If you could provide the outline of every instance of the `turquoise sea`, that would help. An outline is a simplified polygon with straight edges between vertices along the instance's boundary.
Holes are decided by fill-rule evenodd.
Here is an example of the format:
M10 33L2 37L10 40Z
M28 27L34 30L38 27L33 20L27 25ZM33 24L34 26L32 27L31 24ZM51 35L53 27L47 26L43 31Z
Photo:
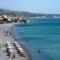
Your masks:
M13 31L16 37L16 40L24 46L31 55L32 56L32 60L60 60L60 19L56 18L56 19L51 18L45 19L47 18L43 19L36 18L32 19L33 18L29 19L30 21L30 23L28 24L20 24L16 25L13 29ZM40 53L39 51L40 49Z

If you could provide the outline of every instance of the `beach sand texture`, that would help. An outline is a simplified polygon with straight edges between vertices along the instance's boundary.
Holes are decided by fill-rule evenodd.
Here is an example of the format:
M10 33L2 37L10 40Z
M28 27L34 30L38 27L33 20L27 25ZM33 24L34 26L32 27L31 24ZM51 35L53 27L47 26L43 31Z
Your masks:
M11 43L15 41L14 40L11 36L5 36L4 32L2 31L7 30L15 25L17 23L6 23L4 24L0 24L0 41L3 45L4 43L5 45L6 41L10 41ZM0 60L31 60L27 53L24 51L25 53L25 57L22 57L17 54L18 53L14 54L17 56L16 57L15 59L10 58L7 56L6 55L6 51L4 54L5 47L1 47L3 48L0 50Z

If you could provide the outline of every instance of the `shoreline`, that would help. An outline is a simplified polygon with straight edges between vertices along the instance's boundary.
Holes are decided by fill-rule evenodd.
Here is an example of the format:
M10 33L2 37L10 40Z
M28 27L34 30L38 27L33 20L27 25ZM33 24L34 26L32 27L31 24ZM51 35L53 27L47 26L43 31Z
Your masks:
M19 45L22 47L25 53L28 57L27 60L32 60L32 57L24 46L20 43ZM12 38L14 39L14 41L18 42L15 37L14 33L12 32L13 36L12 34ZM15 26L18 24L20 23L18 23L14 25L10 28L10 30L11 28L13 32L13 28Z
M3 45L4 44L8 41L11 41L9 42L14 43L16 41L16 42L18 41L14 39L14 37L10 35L9 36L5 36L5 35L4 31L11 30L16 24L20 24L18 23L6 23L4 24L0 24L0 41ZM25 52L25 57L18 56L18 54L17 54L15 59L13 60L32 60L31 57L25 48L25 46L24 48L22 44L21 47L22 47L24 52ZM2 56L0 56L0 60L11 60L11 58L9 58L6 56L6 52L4 53L1 52ZM6 47L1 47L4 49Z

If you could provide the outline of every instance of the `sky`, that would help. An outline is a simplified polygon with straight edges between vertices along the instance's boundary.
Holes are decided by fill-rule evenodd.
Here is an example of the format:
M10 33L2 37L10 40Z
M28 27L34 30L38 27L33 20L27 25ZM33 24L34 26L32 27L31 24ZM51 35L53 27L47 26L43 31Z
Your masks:
M23 11L37 13L41 13L54 14L60 14L60 0L0 0L0 8L10 9L10 10Z

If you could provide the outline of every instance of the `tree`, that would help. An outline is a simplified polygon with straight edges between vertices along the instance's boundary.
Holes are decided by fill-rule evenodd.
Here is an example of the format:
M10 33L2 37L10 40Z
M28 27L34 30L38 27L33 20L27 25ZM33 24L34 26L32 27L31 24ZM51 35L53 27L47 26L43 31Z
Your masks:
M27 19L23 19L23 18L19 21L22 22L27 23Z
M3 18L3 22L8 22L8 19L7 18Z

